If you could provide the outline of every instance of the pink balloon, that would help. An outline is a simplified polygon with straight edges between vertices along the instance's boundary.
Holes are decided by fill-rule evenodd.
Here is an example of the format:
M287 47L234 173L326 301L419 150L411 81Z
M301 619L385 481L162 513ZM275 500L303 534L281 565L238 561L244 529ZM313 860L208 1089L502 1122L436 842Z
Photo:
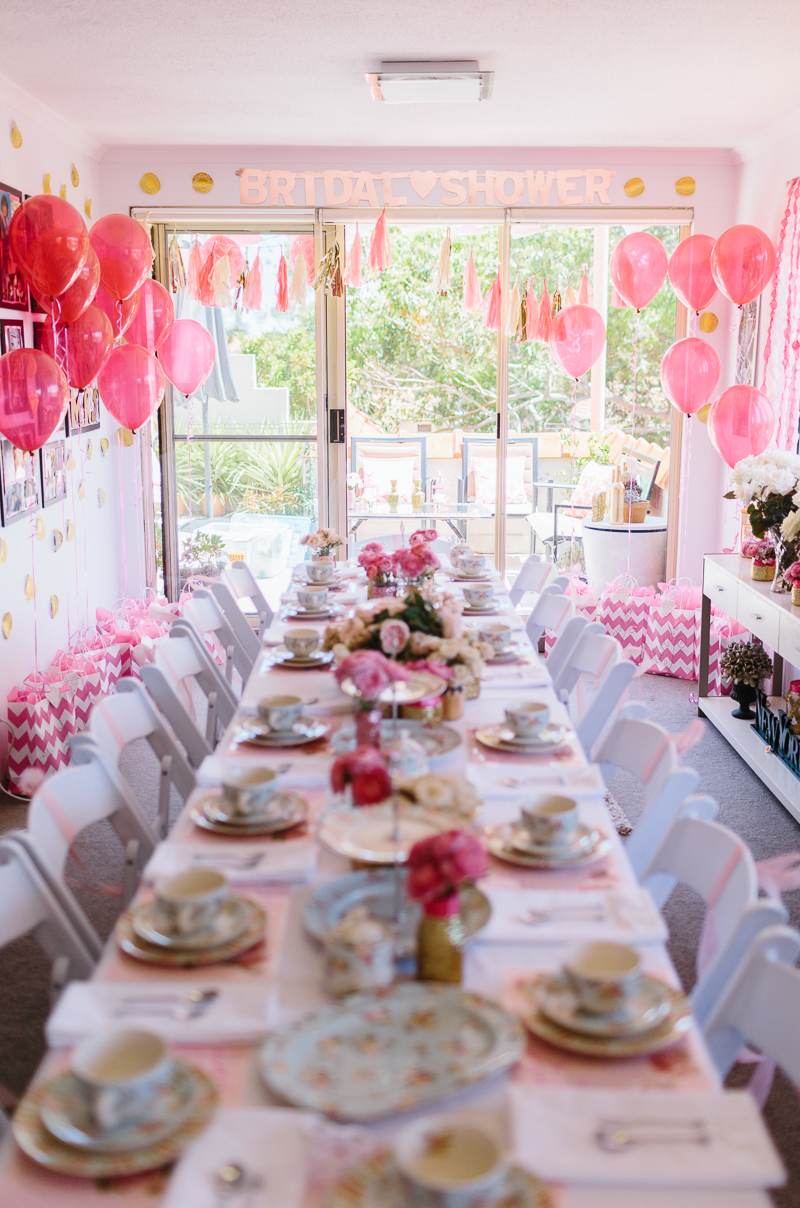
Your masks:
M587 372L600 356L606 337L606 328L601 316L597 310L585 304L575 304L560 310L552 321L550 339L550 347L555 359L568 375L577 379Z
M44 352L33 349L17 349L0 357L0 433L19 449L30 451L40 448L63 422L69 400L69 386L65 375L53 359Z
M89 233L89 240L97 254L100 264L102 288L114 299L124 301L137 291L149 275L153 259L153 250L150 240L142 226L129 216L121 214L110 214L96 220Z
M190 395L206 381L215 363L216 352L212 335L199 322L189 319L176 320L159 350L158 355L167 378L183 395Z
M132 296L121 302L114 300L100 285L93 300L93 304L103 310L111 322L112 330L115 338L124 334L138 311L140 303L140 291L136 291Z
M687 415L694 415L707 403L717 386L721 373L721 364L718 355L712 346L702 339L691 337L676 341L665 353L662 359L660 373L662 386L666 395L676 409Z
M168 334L174 322L174 307L170 293L158 282L148 278L138 291L139 305L127 329L126 342L142 346L152 353L161 345Z
M716 241L711 257L711 270L718 287L725 296L738 305L744 305L758 296L766 286L773 274L775 262L775 253L771 240L761 229L743 223L728 229Z
M713 444L728 465L732 468L744 457L758 455L766 449L771 439L775 424L775 416L772 404L765 394L754 387L739 385L726 389L712 404L708 416L708 431Z
M15 211L8 228L10 255L38 297L59 297L75 281L86 258L89 244L89 238L83 218L73 206L60 197L43 194L29 198Z
M654 236L646 232L635 232L624 237L615 247L610 264L610 274L617 291L629 307L640 310L650 302L658 292L667 274L668 258L663 244Z
M155 357L138 345L121 344L113 348L97 378L101 398L107 409L116 420L132 431L136 431L154 414L164 397L165 385L163 371Z
M113 335L110 321L104 312L94 305L90 305L84 313L67 328L67 372L70 385L78 389L82 389L95 379L105 363L113 345Z
M711 256L715 242L712 236L699 234L687 237L680 242L670 258L668 268L669 278L676 296L690 310L699 311L706 308L717 294L717 286L711 271Z
M65 292L55 299L45 296L37 299L41 308L49 314L55 311L58 321L65 324L71 323L83 313L92 302L99 286L100 276L99 262L93 248L88 244L86 260L75 281Z

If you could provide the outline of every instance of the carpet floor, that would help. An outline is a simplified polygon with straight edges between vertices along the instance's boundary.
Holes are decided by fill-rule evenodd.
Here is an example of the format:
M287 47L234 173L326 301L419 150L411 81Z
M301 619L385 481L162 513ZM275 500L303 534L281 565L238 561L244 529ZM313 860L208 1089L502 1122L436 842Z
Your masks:
M720 804L718 819L742 837L757 861L800 848L800 827L712 726L708 724L704 737L683 759L700 773L699 791L713 796ZM0 1019L0 1084L19 1095L28 1083L44 1051L43 1025L49 1009L48 990L49 964L33 941L25 938L0 950L0 986L4 987ZM67 875L83 908L103 938L109 935L119 910L119 901L96 893L91 887L99 881L116 883L121 877L123 848L109 824L103 822L79 838ZM779 1071L765 1110L765 1118L790 1175L786 1186L772 1194L778 1208L800 1208L800 1107L795 1089ZM674 733L683 729L697 714L692 697L698 687L694 683L646 675L633 683L630 696L646 704L650 717ZM669 951L686 990L694 984L694 964L702 916L700 900L686 888L679 885L666 905L665 914L670 934ZM147 814L154 819L158 769L151 750L144 741L129 746L122 766ZM642 808L639 786L621 772L610 782L609 789L634 825ZM24 825L24 806L0 803L0 832ZM800 890L784 896L792 926L800 928ZM729 1081L732 1086L747 1081L750 1067L736 1067ZM173 817L181 807L177 795L172 802Z

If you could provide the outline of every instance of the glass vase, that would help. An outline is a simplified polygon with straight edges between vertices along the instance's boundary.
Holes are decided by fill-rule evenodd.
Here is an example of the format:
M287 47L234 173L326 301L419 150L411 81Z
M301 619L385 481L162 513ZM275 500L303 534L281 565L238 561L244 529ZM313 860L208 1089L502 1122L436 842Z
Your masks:
M770 527L769 532L775 552L775 573L770 590L775 593L791 593L791 585L785 581L783 575L792 563L797 560L798 552L798 541L788 541L783 537L779 526Z
M394 583L387 583L379 584L372 580L368 580L368 598L371 599L383 598L396 596L397 592L397 585Z
M381 707L375 702L364 702L363 706L358 707L355 715L356 747L369 746L379 748L381 736L381 723L383 719L383 713Z
M435 915L424 913L420 922L417 935L417 980L456 984L460 984L462 979L462 958L465 935L458 907L458 894L456 898L456 912L443 915Z

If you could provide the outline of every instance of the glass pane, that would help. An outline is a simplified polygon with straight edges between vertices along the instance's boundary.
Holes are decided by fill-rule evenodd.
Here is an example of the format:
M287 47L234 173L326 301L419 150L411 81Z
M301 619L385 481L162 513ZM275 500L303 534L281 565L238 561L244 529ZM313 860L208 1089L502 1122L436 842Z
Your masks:
M391 264L381 276L365 269L363 286L347 289L348 519L352 553L368 540L381 540L394 545L419 526L435 527L446 542L463 535L479 552L494 556L494 494L476 483L469 454L485 451L464 441L482 434L492 459L496 402L496 332L486 329L481 310L467 312L462 305L464 272L471 251L481 291L485 295L498 269L498 227L451 226L451 287L444 297L436 290L435 273L447 227L409 225L390 227ZM353 225L346 232L348 255L356 232ZM369 233L361 232L365 264Z

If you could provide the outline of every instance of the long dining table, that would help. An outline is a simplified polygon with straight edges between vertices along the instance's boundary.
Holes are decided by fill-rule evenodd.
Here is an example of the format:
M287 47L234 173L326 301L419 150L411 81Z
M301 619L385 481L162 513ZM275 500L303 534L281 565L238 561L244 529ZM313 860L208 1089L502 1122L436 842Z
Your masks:
M99 996L196 987L217 989L218 1039L203 1032L194 1040L192 1021L166 1029L175 1050L209 1073L217 1085L220 1109L278 1104L257 1071L258 1034L242 1039L224 1027L226 994L249 1001L260 1019L262 1036L325 1005L322 948L304 932L303 907L318 886L353 870L350 861L317 843L316 822L331 804L330 769L336 753L329 736L307 747L269 752L237 742L241 724L264 696L289 693L309 701L308 714L325 720L332 730L351 721L351 706L329 671L293 670L275 664L273 653L287 627L299 623L284 614L293 601L290 592L265 637L264 649L243 687L237 716L198 773L198 786L149 864L136 902L152 897L154 876L191 865L217 865L229 874L236 890L258 902L268 915L265 940L240 959L200 969L161 968L124 956L112 934L88 987ZM573 730L557 755L525 758L494 753L476 742L475 728L502 720L504 706L522 700L546 701L555 720L570 724L564 705L555 698L545 664L529 642L499 578L494 583L499 614L526 648L521 662L487 666L479 697L466 703L462 718L446 723L459 734L459 746L436 760L435 772L469 777L481 799L477 824L500 823L518 816L521 799L531 791L562 791L578 797L582 819L604 833L610 841L608 855L585 868L568 871L532 870L491 858L489 873L480 884L486 893L527 888L615 890L636 887L635 877L604 800L604 787L598 768L588 763ZM670 1050L649 1056L613 1060L576 1056L529 1036L522 1060L510 1071L420 1110L421 1115L458 1106L502 1112L508 1084L650 1091L714 1091L720 1084L698 1029L692 1023L683 1041ZM281 768L282 784L308 801L309 823L281 842L273 880L260 867L258 853L270 848L265 838L222 839L195 826L191 812L210 786L218 785L226 767L254 765ZM95 1182L48 1171L24 1155L10 1138L4 1141L0 1174L0 1208L30 1208L57 1203L62 1208L121 1201L128 1208L143 1208L170 1199L169 1170ZM564 1208L718 1208L762 1208L770 1202L765 1191L751 1189L577 1185L566 1182L551 1186L551 1204ZM567 943L539 940L534 932L527 944L470 942L464 956L463 987L515 1009L523 979L561 966ZM50 1046L34 1080L35 1085L65 1067L82 1024L56 1007L47 1028ZM679 989L677 976L662 940L641 947L644 969ZM354 572L339 596L345 609L364 603L367 591ZM397 1116L366 1126L389 1143L408 1115ZM251 1193L246 1208L295 1208L274 1201Z

